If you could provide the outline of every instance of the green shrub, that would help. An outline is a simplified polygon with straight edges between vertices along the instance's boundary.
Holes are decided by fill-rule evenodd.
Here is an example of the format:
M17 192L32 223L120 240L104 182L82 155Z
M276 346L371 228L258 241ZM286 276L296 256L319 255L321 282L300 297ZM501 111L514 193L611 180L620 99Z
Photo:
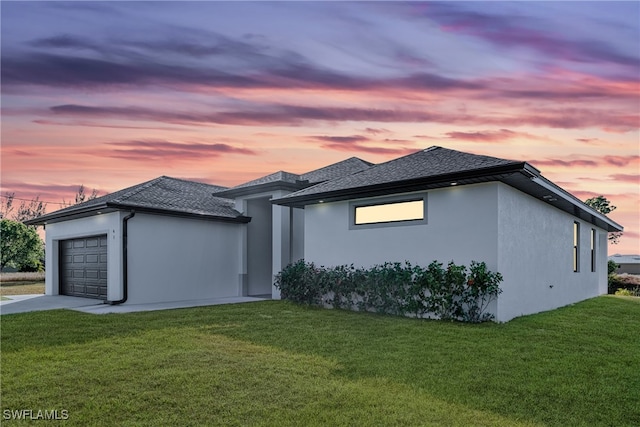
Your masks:
M640 278L632 275L622 274L620 275L615 273L608 276L608 294L617 294L618 289L625 289L637 294L640 295Z
M620 296L636 296L633 292L627 289L619 288L615 293L615 295Z
M612 260L609 260L607 265L608 269L608 274L616 273L615 272L619 266L619 265Z
M425 268L407 263L387 263L367 269L357 268L350 264L328 268L301 260L286 267L275 277L275 286L281 290L281 298L305 304L355 310L372 311L389 314L422 317L432 316L444 320L458 320L470 322L480 322L493 319L493 315L487 312L489 305L501 292L499 284L502 280L501 274L488 271L485 263L472 261L469 268L450 262L445 270L441 264L435 261Z

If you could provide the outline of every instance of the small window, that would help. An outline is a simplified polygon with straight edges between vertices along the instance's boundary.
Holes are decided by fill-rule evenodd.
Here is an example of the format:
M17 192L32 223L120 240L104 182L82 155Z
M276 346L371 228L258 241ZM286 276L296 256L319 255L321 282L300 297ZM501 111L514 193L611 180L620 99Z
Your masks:
M573 229L573 271L578 273L579 269L579 245L580 225L578 222L574 222Z
M591 251L591 271L594 272L596 271L596 231L595 229L591 229L590 249Z
M362 203L354 202L350 204L350 228L386 227L390 226L416 224L426 224L426 194L419 198L408 199L405 197L392 197L383 199L376 203Z
M424 219L424 200L420 200L382 204L366 206L359 206L355 208L355 225L402 221L420 220Z

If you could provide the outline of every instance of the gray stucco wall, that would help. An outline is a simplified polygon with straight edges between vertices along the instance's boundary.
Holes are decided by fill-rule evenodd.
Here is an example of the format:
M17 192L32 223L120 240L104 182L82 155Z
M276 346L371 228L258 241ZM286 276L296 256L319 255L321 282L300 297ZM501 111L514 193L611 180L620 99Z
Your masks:
M247 199L247 215L251 217L251 221L246 225L247 239L247 260L246 264L247 278L246 295L262 295L271 293L272 281L272 206L269 198Z
M46 225L46 258L45 291L46 295L57 295L59 291L59 249L58 242L62 240L106 234L108 238L107 249L108 262L107 267L107 299L112 300L120 299L120 284L122 279L121 220L123 214L119 212L110 213L56 223Z
M434 260L468 265L472 260L485 262L490 270L502 273L504 280L501 286L503 292L491 309L498 321L507 321L518 316L548 310L606 293L607 236L605 231L581 220L580 271L574 274L572 266L573 223L576 218L506 185L494 182L428 191L427 197L427 223L423 224L359 229L349 229L349 201L307 205L305 223L305 259L326 266L349 264L365 267L390 261L407 261L425 266ZM596 272L591 272L590 253L590 231L596 228ZM382 200L385 198L359 199L358 201Z
M546 204L504 184L498 184L499 214L498 269L505 279L502 285L503 293L499 296L497 318L501 321L507 321L517 316L549 310L599 295L607 292L607 236L606 231ZM573 221L580 222L580 272L573 272ZM591 272L590 237L591 229L596 229L597 238L596 247L597 263L595 272Z
M127 303L144 303L238 296L240 292L241 253L240 249L242 224L238 224L154 215L137 214L129 223L129 298Z
M354 229L349 229L349 201L310 205L305 207L305 259L326 266L345 264L367 267L389 261L408 262L425 266L437 259L445 264L452 260L458 264L468 264L473 260L486 262L489 269L495 270L497 266L497 185L491 183L447 188L430 191L427 196L427 224L408 223L400 226ZM385 198L358 199L358 201L377 201ZM424 194L411 192L412 196Z

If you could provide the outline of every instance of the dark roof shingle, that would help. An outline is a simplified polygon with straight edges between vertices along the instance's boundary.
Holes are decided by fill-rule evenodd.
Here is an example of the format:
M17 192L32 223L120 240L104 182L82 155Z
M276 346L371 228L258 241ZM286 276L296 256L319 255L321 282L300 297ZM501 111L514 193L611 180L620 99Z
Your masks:
M403 157L369 167L358 172L336 179L327 181L285 196L281 200L303 196L319 195L324 193L361 188L377 185L460 173L494 167L521 164L521 162L462 152L435 146Z
M347 175L353 174L369 168L374 164L366 161L365 161L356 157L352 157L343 161L332 164L300 175L300 179L308 181L311 183L318 183L343 177Z
M288 190L296 190L304 188L310 185L338 178L355 173L359 172L367 168L371 167L372 163L363 160L356 157L353 157L346 160L342 161L308 172L301 174L296 174L284 171L279 171L238 185L229 189L223 190L219 193L225 197L234 197L260 191L267 190L267 187L279 186Z
M243 217L234 207L234 201L229 199L215 196L214 193L224 190L224 187L162 176L155 179L72 206L47 214L30 221L33 224L41 224L49 220L81 213L104 207L120 209L145 209L177 214L188 214L212 218L224 218L235 219Z

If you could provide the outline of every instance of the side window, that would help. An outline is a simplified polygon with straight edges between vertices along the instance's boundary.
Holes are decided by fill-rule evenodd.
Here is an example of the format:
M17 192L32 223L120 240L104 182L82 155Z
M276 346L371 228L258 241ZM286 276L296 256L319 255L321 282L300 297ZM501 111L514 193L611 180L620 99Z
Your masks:
M591 267L591 272L595 272L596 270L596 245L597 243L596 238L597 234L595 229L591 229L590 242Z
M579 272L579 256L580 234L580 225L578 222L574 222L573 227L573 272Z
M426 195L412 198L404 197L394 197L382 199L376 202L353 202L350 204L349 225L350 229L364 228L383 227L426 223Z

